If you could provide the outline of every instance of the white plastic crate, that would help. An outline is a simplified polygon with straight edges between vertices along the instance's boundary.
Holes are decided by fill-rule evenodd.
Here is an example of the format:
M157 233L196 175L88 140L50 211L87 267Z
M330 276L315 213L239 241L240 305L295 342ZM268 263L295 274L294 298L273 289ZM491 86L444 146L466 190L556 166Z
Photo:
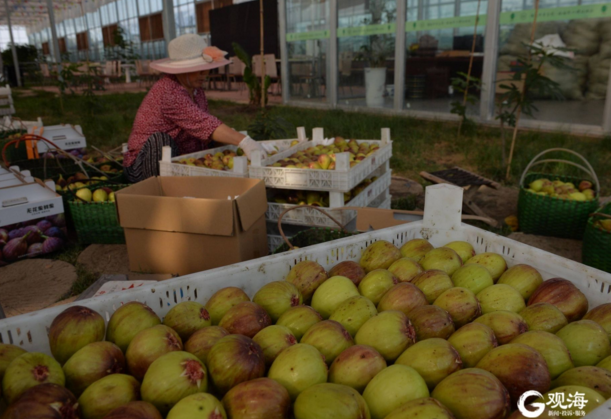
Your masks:
M364 159L358 164L351 168L349 164L349 153L336 153L336 168L332 170L323 170L275 167L269 167L268 164L276 163L285 157L275 155L268 159L271 163L259 162L255 156L252 157L252 163L249 167L250 177L264 180L267 187L275 188L305 190L347 192L371 175L374 171L391 158L392 154L392 143L390 139L390 132L389 128L383 128L381 134L381 140L357 140L358 144L364 142L380 144L379 150ZM293 152L302 151L316 144L320 144L323 138L323 128L314 128L312 142L298 145Z
M245 178L249 177L248 168L248 162L246 157L235 157L233 170L227 171L188 165L179 163L180 160L188 158L200 158L208 154L214 154L228 150L237 152L238 147L233 145L227 145L219 147L179 156L171 157L171 153L169 147L164 147L162 159L160 163L160 176L205 176L228 177L238 177ZM280 152L263 160L264 164L272 164L272 158L286 158L293 154L297 149L298 145L291 146L292 142L297 140L301 143L307 142L305 135L305 130L302 126L297 129L297 139L291 139L262 141L262 143L269 144L275 146Z
M392 197L389 192L390 191L386 191L383 193L374 200L369 206L370 207L382 209L391 209L391 203Z
M388 192L391 182L391 173L386 164L372 175L379 177L373 182L358 195L345 204L345 206L356 207L364 207L368 206L377 198L386 191ZM316 210L311 208L303 207L288 212L282 217L282 222L286 224L293 224L326 227L336 227L337 225L328 217ZM322 208L339 222L344 226L356 217L356 212L351 210L335 210L333 208ZM277 221L281 213L287 209L297 206L293 204L281 204L269 202L265 218L269 221Z
M342 261L349 260L358 261L363 250L374 241L387 240L399 246L414 238L425 238L437 247L456 240L463 240L471 243L477 253L494 252L503 256L510 267L522 263L533 265L545 279L560 277L570 280L587 296L591 308L611 301L611 274L581 264L472 226L461 223L463 189L456 186L441 184L428 187L426 191L426 206L423 220L376 231L367 232L350 237L245 262L168 280L136 289L80 301L6 319L0 321L0 342L18 345L29 351L50 353L47 335L48 329L55 316L71 305L84 305L99 312L107 320L121 304L131 301L146 302L161 318L174 306L180 302L193 300L204 303L219 289L229 286L241 287L251 298L264 284L283 279L294 265L304 260L312 260L318 262L327 270ZM608 419L611 400L588 415L586 419Z
M35 121L24 121L18 118L8 116L4 116L1 123L0 128L2 130L23 129L28 131L39 127L43 127L43 123L40 117Z
M86 139L83 133L81 126L77 125L62 124L58 125L43 127L41 126L29 128L28 133L40 136L50 141L62 150L69 150L83 148L87 147ZM37 149L39 153L44 153L49 150L53 149L52 145L44 141L37 141Z

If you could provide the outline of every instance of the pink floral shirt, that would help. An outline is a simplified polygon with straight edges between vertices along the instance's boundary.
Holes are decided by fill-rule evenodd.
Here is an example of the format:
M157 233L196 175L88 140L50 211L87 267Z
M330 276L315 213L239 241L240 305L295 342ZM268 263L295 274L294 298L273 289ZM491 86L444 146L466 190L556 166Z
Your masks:
M203 88L194 89L194 98L192 99L188 92L177 80L175 76L166 75L154 85L144 99L136 115L131 134L128 141L128 150L124 157L124 166L128 167L132 165L143 146L151 135L157 132L168 133L175 141L182 155L206 149L211 142L211 134L223 123L208 112L208 104Z

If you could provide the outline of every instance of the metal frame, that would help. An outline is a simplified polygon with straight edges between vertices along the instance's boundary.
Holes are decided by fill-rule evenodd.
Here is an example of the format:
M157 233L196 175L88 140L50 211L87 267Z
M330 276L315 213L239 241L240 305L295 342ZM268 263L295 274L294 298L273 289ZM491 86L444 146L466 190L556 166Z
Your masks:
M405 94L405 88L406 42L406 34L405 30L406 26L407 0L396 0L396 23L395 46L394 93L394 110L397 111L403 110Z
M280 54L281 64L281 79L282 99L283 103L287 103L289 101L290 77L288 66L288 53L286 37L286 21L287 17L285 0L278 0L279 35Z
M333 108L337 106L338 100L338 50L339 52L337 35L338 19L338 13L337 0L329 0L329 47L327 59L327 70L325 90L327 103Z
M500 23L500 15L502 7L500 1L488 1L487 16L484 45L484 58L482 80L482 87L480 101L480 119L487 121L494 119L496 84L496 72L498 59Z
M604 110L602 130L605 135L611 135L611 71L610 71L608 84L607 89L607 93Z

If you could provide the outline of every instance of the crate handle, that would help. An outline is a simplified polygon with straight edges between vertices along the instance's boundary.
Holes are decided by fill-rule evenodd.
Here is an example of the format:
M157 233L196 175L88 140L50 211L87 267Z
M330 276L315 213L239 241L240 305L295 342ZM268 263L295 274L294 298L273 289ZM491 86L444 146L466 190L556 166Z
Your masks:
M346 233L344 226L332 216L328 213L318 207L310 205L298 205L293 207L288 208L281 213L278 218L278 227L280 234L284 241L288 246L290 250L294 250L295 248L290 242L284 233L281 224L283 216L290 211L294 210L298 208L309 208L314 209L320 212L330 218L334 223L338 225L341 231Z
M522 187L528 171L534 166L541 164L554 162L557 163L563 163L571 165L580 169L590 176L596 182L596 196L599 196L600 192L600 183L596 174L593 168L587 160L580 154L572 150L561 148L551 148L540 153L531 160L522 174L519 185ZM576 156L584 162L586 167L584 167L579 164L570 161L559 159L549 159L537 161L541 156L554 151L560 151L572 154Z

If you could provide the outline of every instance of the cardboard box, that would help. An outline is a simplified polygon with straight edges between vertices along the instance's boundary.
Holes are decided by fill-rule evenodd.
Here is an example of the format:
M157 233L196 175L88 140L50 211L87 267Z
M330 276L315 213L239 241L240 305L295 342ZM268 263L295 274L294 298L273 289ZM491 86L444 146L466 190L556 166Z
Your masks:
M59 214L64 213L64 209L62 199L55 191L55 186L53 181L48 181L46 184L35 178L33 182L24 182L20 181L18 184L0 188L0 227L25 222L31 223L36 220Z
M124 227L131 272L159 273L185 275L268 255L265 216L267 205L265 187L262 181L256 179L221 177L155 177L118 191L116 195L120 225Z

